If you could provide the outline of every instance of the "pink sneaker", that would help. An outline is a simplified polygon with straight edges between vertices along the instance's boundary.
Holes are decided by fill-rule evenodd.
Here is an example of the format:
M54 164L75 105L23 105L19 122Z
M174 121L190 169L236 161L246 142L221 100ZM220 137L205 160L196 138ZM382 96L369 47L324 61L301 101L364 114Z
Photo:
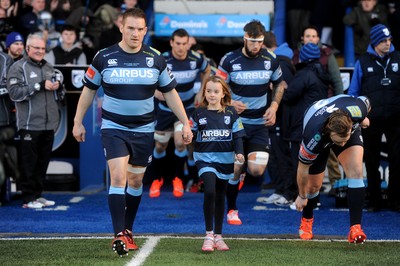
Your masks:
M224 240L221 235L215 235L214 240L215 244L215 248L218 250L222 251L226 251L230 250L226 243L225 244Z
M213 252L214 250L214 236L211 234L207 234L205 238L203 243L202 250L204 252Z

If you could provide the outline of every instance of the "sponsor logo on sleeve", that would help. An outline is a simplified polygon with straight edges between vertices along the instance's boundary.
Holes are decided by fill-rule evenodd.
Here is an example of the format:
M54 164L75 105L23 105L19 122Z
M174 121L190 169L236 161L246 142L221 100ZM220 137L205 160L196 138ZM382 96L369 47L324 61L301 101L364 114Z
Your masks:
M317 155L311 153L306 150L302 144L300 147L299 155L300 153L300 155L303 159L312 161L316 159Z
M362 113L361 109L357 106L347 106L346 108L349 112L351 116L351 117L356 118L360 118L362 117Z
M95 75L95 71L90 67L89 67L86 72L86 74L89 79L93 79Z

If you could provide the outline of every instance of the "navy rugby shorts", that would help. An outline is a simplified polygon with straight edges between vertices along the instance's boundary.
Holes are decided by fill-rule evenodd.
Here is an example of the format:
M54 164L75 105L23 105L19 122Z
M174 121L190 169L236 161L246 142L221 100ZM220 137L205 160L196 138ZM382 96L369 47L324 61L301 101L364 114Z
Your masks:
M155 127L156 131L173 131L174 129L174 124L179 121L178 119L173 112L166 111L164 110L158 109L157 112L156 116L156 120L157 122ZM193 113L194 109L192 108L188 108L185 110L188 117Z
M310 168L309 171L310 174L319 174L325 171L330 151L331 148L337 157L340 153L348 148L352 146L357 146L355 145L363 146L363 143L361 135L361 129L359 128L355 130L355 131L351 136L349 140L343 147L335 145L325 148L321 153L320 152Z
M265 152L269 152L270 141L269 136L269 132L268 127L267 127L263 125L254 125L244 124L244 130L245 128L246 135L243 139L245 154L248 154L252 152L260 151Z
M145 133L135 132L113 129L102 129L102 141L104 149L105 156L107 160L125 156L130 155L129 164L136 166L140 166L147 167L151 162L152 158L152 154L154 146L154 133Z

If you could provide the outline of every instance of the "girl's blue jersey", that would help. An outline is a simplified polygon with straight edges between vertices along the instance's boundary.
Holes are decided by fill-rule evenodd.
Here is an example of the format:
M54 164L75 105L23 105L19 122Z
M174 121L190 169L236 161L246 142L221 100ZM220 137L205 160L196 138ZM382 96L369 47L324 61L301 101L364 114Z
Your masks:
M213 110L208 110L204 107L197 108L192 115L191 119L192 130L195 135L194 141L195 143L194 158L200 175L205 172L212 172L222 179L229 179L233 177L233 171L235 155L234 148L234 139L243 137L245 133L241 120L234 108L231 106L227 106L224 113Z

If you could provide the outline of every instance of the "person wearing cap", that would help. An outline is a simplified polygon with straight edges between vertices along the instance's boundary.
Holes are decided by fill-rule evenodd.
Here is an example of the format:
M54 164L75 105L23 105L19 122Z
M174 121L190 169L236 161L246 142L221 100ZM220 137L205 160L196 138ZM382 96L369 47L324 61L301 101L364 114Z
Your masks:
M400 127L400 52L396 51L392 43L392 36L390 31L384 24L379 24L371 28L370 35L370 44L367 49L366 54L362 55L355 64L354 71L349 89L348 94L355 96L364 95L371 99L372 110L369 116L371 122L371 126L362 132L364 140L365 153L364 157L368 183L369 200L368 205L370 211L378 211L382 208L381 181L381 175L379 171L382 147L381 139L384 133L388 146L389 179L388 192L388 203L391 210L398 212L400 211Z
M23 57L24 51L24 39L22 35L20 33L16 32L12 32L7 35L6 40L6 47L8 50L8 55L15 61L13 62L17 61Z
M363 243L367 237L361 227L363 205L365 194L365 189L362 172L363 154L363 146L360 127L365 129L370 125L367 117L370 107L369 99L364 96L355 97L343 94L320 100L309 107L304 115L303 130L300 148L298 155L297 182L299 191L295 203L296 209L302 212L301 224L299 230L300 239L307 240L313 239L314 205L323 182L325 169L331 148L344 169L348 183L347 197L350 217L350 230L348 236L348 243Z
M335 56L331 48L325 44L321 43L319 35L319 30L316 26L312 25L308 25L303 29L303 33L301 37L301 40L298 44L297 48L294 51L293 61L296 65L300 60L299 56L301 48L304 44L310 43L310 42L318 45L320 49L320 56L319 61L323 67L325 71L327 71L330 77L332 86L329 85L328 96L343 94L343 84L338 64ZM332 152L329 157L327 166L329 182L331 183L331 188L328 195L335 195L335 189L332 189L334 183L342 177L338 161Z

